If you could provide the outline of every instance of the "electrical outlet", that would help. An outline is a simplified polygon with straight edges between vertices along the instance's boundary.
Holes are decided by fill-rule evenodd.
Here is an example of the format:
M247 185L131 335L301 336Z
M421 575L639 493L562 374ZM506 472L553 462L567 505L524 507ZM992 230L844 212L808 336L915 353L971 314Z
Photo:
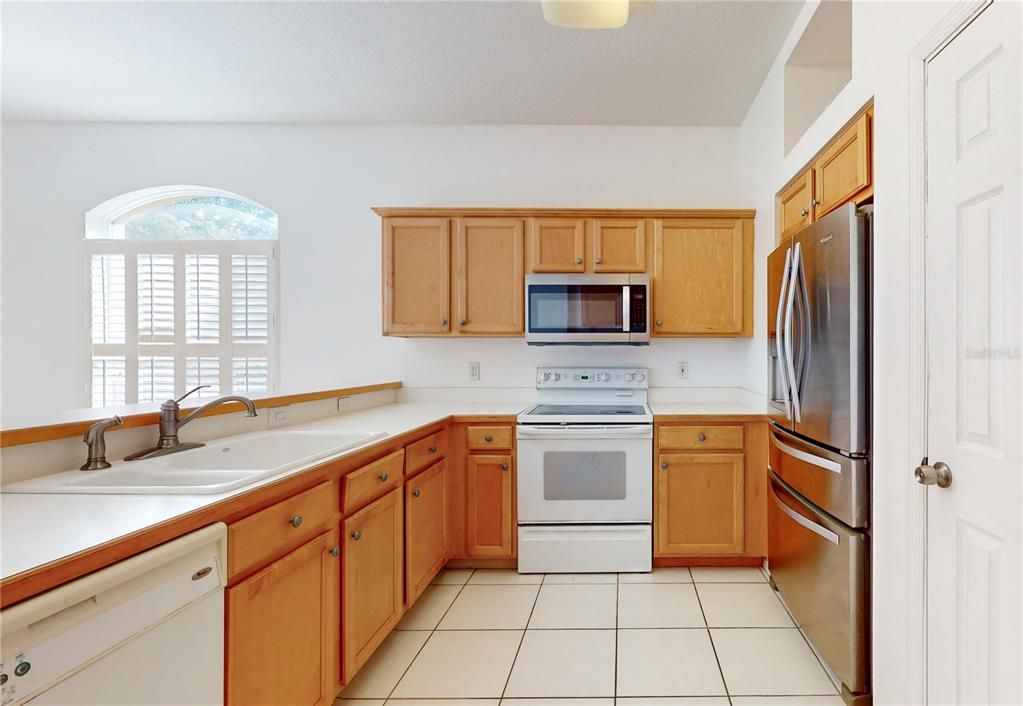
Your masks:
M480 362L469 362L469 377L470 381L480 381Z
M288 406L283 406L281 407L271 408L269 411L269 427L273 428L285 425L288 421Z
M679 362L677 367L678 371L678 375L680 378L687 379L689 376L689 366L688 362Z
M348 411L350 404L350 397L337 397L337 410L339 413Z

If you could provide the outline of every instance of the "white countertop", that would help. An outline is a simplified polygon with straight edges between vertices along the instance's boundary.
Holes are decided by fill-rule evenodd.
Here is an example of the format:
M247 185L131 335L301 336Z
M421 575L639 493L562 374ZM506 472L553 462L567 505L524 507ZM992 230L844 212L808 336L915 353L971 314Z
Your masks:
M0 578L6 578L100 546L300 472L335 458L340 458L366 447L360 446L288 471L227 493L199 495L0 494ZM368 445L376 444L432 424L451 416L490 415L516 415L528 406L519 400L485 403L450 400L441 402L399 402L287 427L294 430L383 431L387 436L374 439ZM700 415L761 414L765 411L739 402L713 401L650 402L655 415L685 414Z

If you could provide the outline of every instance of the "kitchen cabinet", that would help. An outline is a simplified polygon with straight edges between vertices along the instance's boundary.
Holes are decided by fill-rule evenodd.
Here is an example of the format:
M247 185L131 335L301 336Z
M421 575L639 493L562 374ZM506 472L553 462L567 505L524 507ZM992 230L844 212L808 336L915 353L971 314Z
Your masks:
M801 229L839 207L851 201L860 204L873 197L872 160L872 130L873 110L871 106L858 116L817 154L807 167L776 195L777 238L778 244L790 238Z
M396 488L343 521L342 568L342 590L341 594L344 655L343 662L345 683L349 682L396 625L403 611L404 533L403 488Z
M737 555L744 551L744 459L742 453L663 453L658 455L655 488L655 556Z
M753 239L751 222L745 219L660 219L655 223L654 244L653 306L653 336L752 336L752 309Z
M412 606L446 562L446 462L441 460L407 481L405 488L405 519L406 535L405 566L407 606Z
M586 220L581 218L532 218L530 222L530 260L529 271L534 273L571 272L582 273L586 271L585 254Z
M458 332L465 334L482 334L491 335L523 333L524 304L523 299L524 275L523 266L524 223L521 219L464 218L457 221L457 258L455 278L457 285Z
M226 702L230 705L275 704L330 705L333 701L341 680L339 656L340 628L338 605L340 567L338 533L336 529L308 542L227 590Z
M511 454L468 454L466 461L466 554L471 557L514 557L513 543L515 524L514 510L513 459Z
M593 260L592 271L598 273L643 273L647 271L647 223L645 219L622 219L601 218L593 220L592 241Z
M450 331L450 223L448 218L389 218L384 220L383 277L384 335L402 335L445 334Z

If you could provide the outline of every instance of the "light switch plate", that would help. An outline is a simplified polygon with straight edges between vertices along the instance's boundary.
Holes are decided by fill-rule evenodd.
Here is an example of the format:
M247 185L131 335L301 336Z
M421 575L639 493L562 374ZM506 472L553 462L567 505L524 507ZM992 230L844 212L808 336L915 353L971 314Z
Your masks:
M469 362L469 377L470 381L480 381L480 362Z

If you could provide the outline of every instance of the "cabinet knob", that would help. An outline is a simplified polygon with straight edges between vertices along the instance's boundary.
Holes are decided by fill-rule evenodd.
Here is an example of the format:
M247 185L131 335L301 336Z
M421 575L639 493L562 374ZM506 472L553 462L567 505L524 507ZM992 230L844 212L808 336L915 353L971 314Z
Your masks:
M416 489L412 491L412 496L417 498L421 496L421 489Z
M360 530L356 530L352 533L351 537L353 540L358 541L362 538L362 534Z
M802 217L806 217L808 214L808 210L806 209L801 209L800 212L800 216Z
M385 482L389 479L389 474L387 473L383 473L379 475L378 476L378 480L381 482Z
M813 207L820 205L820 201L816 199L812 199L811 202L811 206L815 206Z
M493 441L493 439L492 435L488 434L484 436L484 440L489 443Z
M596 257L598 258L595 258L595 264L601 264L602 261L600 257Z
M466 325L466 320L464 319L462 319L459 321L459 325L462 326Z
M701 433L698 434L698 440L702 442L706 440L706 438L705 434L701 432Z
M582 258L576 258L575 263L575 264L579 265L583 263L583 262Z
M668 463L664 462L663 461L660 465L660 467L661 469L666 470L668 469Z
M446 326L448 322L447 319L441 319L440 321L440 325L442 326Z
M330 549L330 554L331 556L337 558L340 554L340 546L336 545Z
M501 464L501 468L503 471L507 471L509 468L509 464L505 463L503 463Z
M291 525L296 528L302 525L303 519L301 515L295 515L290 521Z
M657 326L661 326L662 324L662 320L659 319L655 321L655 323Z
M428 449L431 454L437 452L437 447L435 446L430 446L429 449Z

